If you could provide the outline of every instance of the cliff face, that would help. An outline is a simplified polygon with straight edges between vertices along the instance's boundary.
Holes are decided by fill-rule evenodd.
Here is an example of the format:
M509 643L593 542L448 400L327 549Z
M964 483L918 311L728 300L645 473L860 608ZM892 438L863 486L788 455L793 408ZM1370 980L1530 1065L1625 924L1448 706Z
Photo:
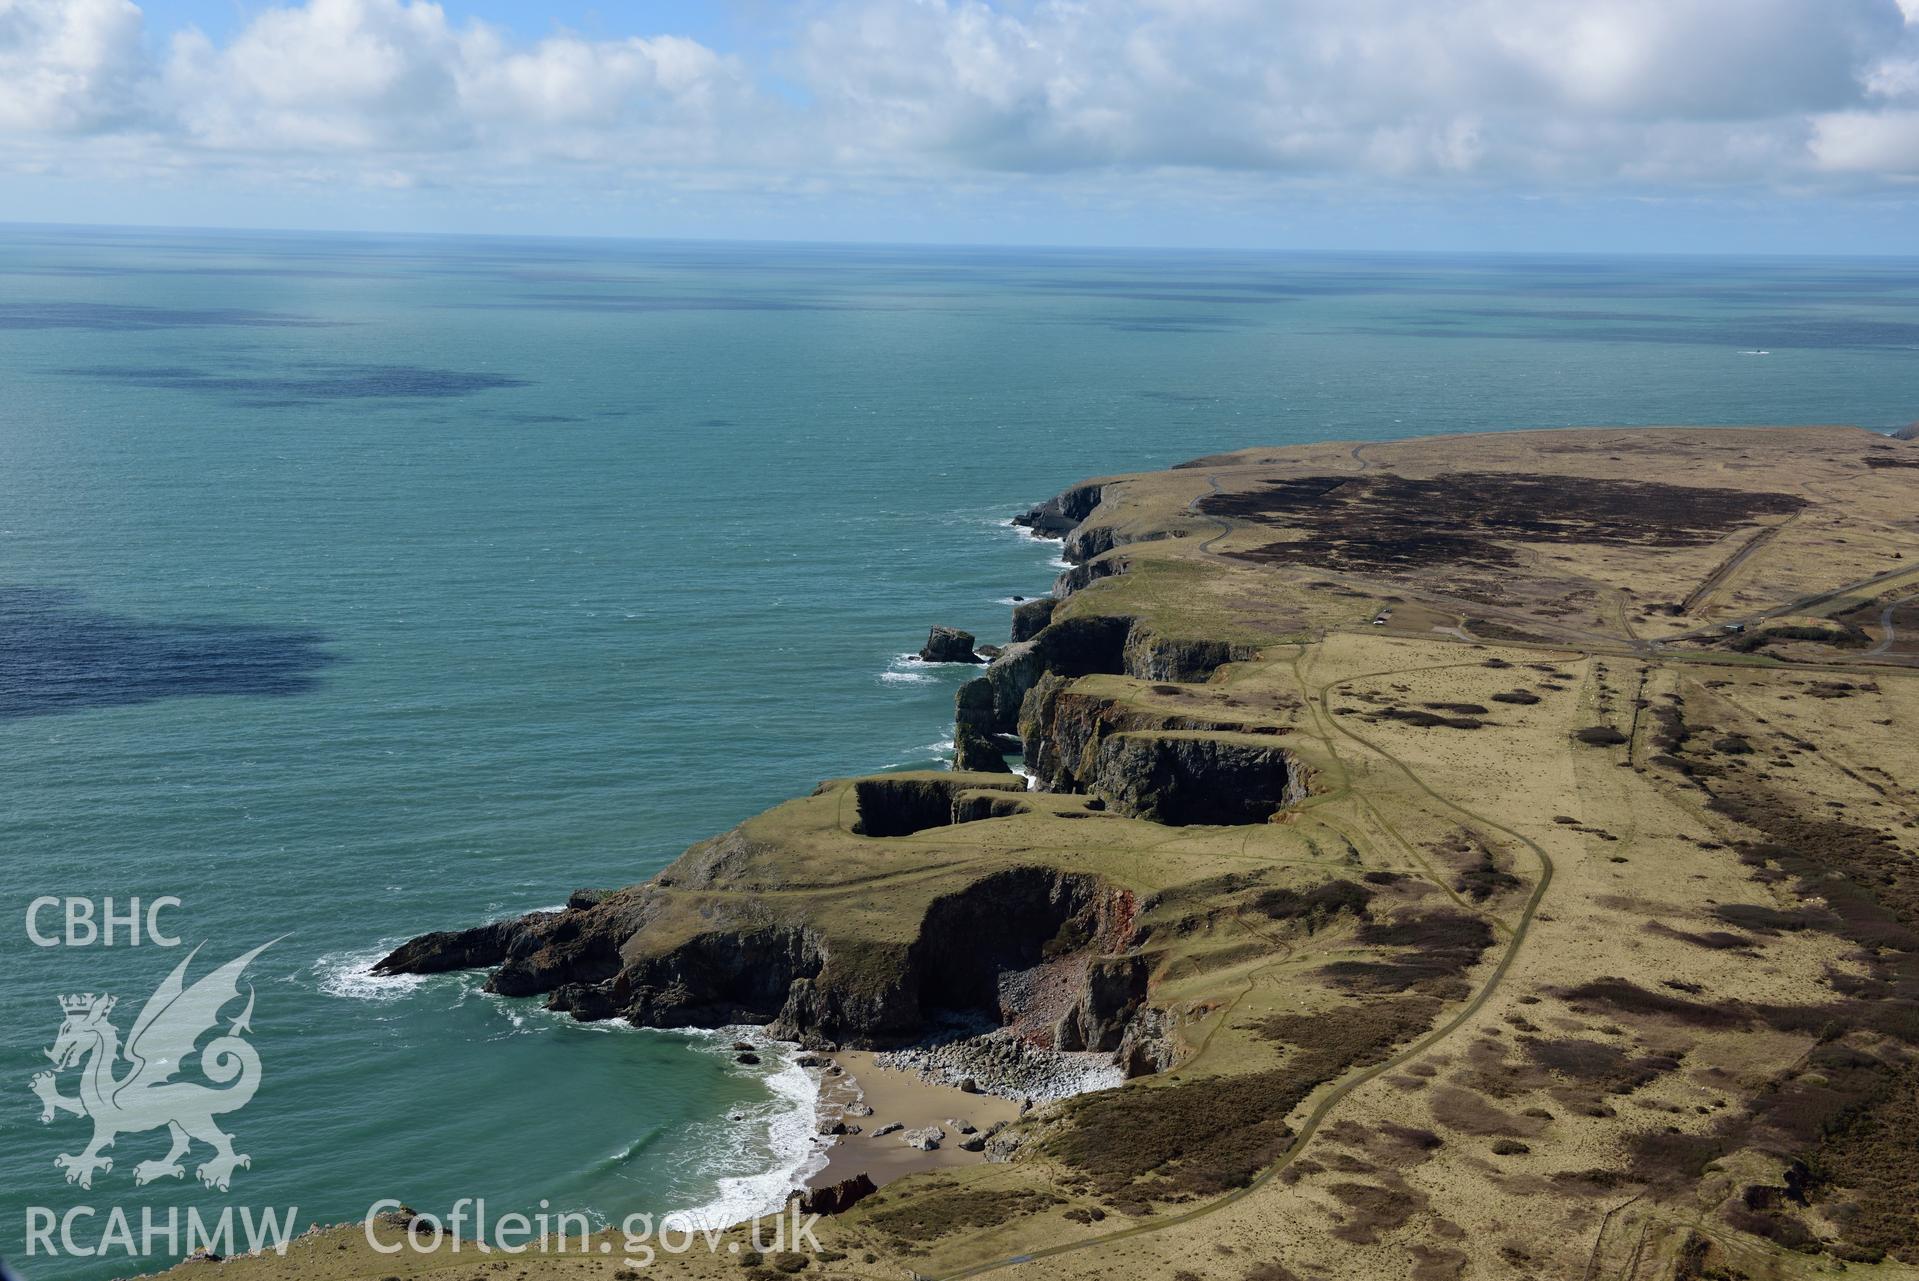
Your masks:
M1310 772L1297 756L1280 745L1270 724L1163 708L1126 700L1111 692L1076 688L1074 682L1050 674L1035 687L1023 708L1021 728L1027 766L1043 790L1094 795L1115 812L1169 825L1262 823L1283 808L1301 802L1310 791Z
M969 829L1004 823L1135 819L1162 825L1259 823L1305 794L1306 772L1265 726L1233 715L1155 707L1077 687L1087 677L1194 683L1252 651L1210 639L1165 637L1128 616L1078 610L1062 618L1057 597L1021 604L1011 644L957 696L955 772L888 775L837 781L696 847L645 885L575 898L568 910L415 939L380 963L386 973L493 967L488 988L508 996L539 996L582 1019L620 1017L658 1028L756 1022L804 1043L881 1047L913 1042L938 1025L1005 1026L1033 1046L1112 1053L1134 1073L1169 1063L1173 1018L1151 1004L1154 944L1132 889L1103 875L1011 855L1032 847L1071 860L1076 841L1055 832L1000 857ZM1102 485L1073 488L1018 518L1039 533L1069 537L1068 555L1103 574L1123 569L1106 534L1075 535L1100 504ZM1006 771L1006 753L1022 750L1051 800L1042 801Z
M1109 554L1127 542L1156 541L1173 535L1152 529L1127 537L1111 522L1098 519L1106 485L1083 485L1072 488L1016 517L1014 522L1063 540L1063 557L1073 565L1059 577L1051 597L1024 602L1014 608L1010 643L979 678L963 687L957 696L956 721L963 731L1008 735L1020 733L1026 698L1045 676L1076 677L1094 674L1122 674L1144 680L1202 682L1223 664L1254 658L1256 649L1208 637L1168 635L1126 614L1082 612L1059 618L1060 605L1090 585L1129 570L1124 556Z
M1306 797L1304 772L1293 755L1275 745L1193 732L1124 732L1102 741L1088 789L1110 808L1128 816L1172 826L1258 824Z
M1043 536L1063 537L1087 519L1100 503L1104 487L1098 483L1086 483L1069 488L1058 495L1013 517L1013 524L1030 529Z
M1148 981L1133 891L1097 875L1020 862L944 871L925 839L1029 811L1023 782L993 775L921 774L842 780L692 850L650 882L606 895L581 896L569 910L419 937L384 958L377 971L406 974L492 967L488 989L509 996L545 995L549 1006L587 1020L621 1017L643 1026L672 1027L757 1023L809 1045L891 1046L914 1042L936 1026L1017 1026L1029 1044L1118 1051L1144 1006ZM890 879L922 857L933 877L909 878L905 889L859 888L850 901L829 891L810 897L800 883L815 875L844 879L865 860L867 874Z

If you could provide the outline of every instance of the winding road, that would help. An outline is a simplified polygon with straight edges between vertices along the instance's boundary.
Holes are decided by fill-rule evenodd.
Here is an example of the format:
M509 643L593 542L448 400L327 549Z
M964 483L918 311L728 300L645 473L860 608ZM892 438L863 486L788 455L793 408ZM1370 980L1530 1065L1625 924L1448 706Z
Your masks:
M996 1259L944 1274L914 1274L924 1281L958 1281L1011 1267L1097 1248L1197 1221L1243 1201L1279 1176L1302 1153L1334 1110L1359 1088L1410 1063L1471 1021L1494 995L1506 977L1527 936L1556 870L1552 859L1537 842L1441 796L1401 760L1336 720L1326 704L1332 693L1354 682L1415 671L1471 666L1476 664L1444 664L1437 668L1400 669L1355 675L1316 688L1311 700L1315 718L1325 728L1350 739L1392 764L1433 801L1527 847L1539 861L1540 875L1517 920L1497 965L1472 998L1446 1021L1397 1054L1340 1081L1311 1109L1281 1156L1246 1185L1194 1209L1140 1223L1102 1235Z
M1901 606L1919 600L1919 596L1906 596L1889 601L1883 608L1880 618L1880 624L1883 634L1879 642L1865 653L1863 657L1876 657L1888 654L1896 641L1896 630L1894 622L1894 613Z

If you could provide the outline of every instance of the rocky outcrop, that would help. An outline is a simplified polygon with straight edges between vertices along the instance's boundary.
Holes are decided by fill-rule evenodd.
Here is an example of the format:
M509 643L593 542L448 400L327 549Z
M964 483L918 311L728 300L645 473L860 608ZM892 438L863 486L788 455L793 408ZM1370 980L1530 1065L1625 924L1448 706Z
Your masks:
M958 629L936 625L930 629L927 641L917 655L921 661L933 663L958 663L977 664L985 661L974 651L975 637L971 633Z
M1047 675L1033 688L1022 708L1020 722L1025 762L1041 791L1087 793L1095 782L1100 747L1110 735L1130 731L1201 731L1262 735L1277 728L1250 720L1202 715L1130 701L1109 693L1087 691L1066 678Z
M1096 482L1075 486L1013 517L1012 523L1046 537L1064 537L1090 516L1101 500L1103 487Z
M1248 661L1256 656L1258 647L1210 639L1164 636L1146 627L1136 626L1130 630L1122 657L1122 666L1125 674L1141 680L1177 682L1197 682L1207 680L1217 669L1230 663Z
M1065 539L1061 556L1070 562L1079 563L1091 560L1124 545L1141 542L1148 542L1181 535L1173 531L1149 530L1133 534L1109 524L1089 523L1082 525Z
M1056 577L1053 589L1054 596L1062 600L1100 580L1127 572L1129 564L1124 555L1115 553L1073 565Z
M1048 625L1059 602L1055 597L1047 596L1023 601L1015 605L1012 612L1011 641L1017 643L1033 639Z
M1017 734L1021 707L1029 691L1048 673L1070 676L1121 672L1132 620L1123 617L1094 616L1057 621L1043 630L1035 639L1007 646L999 658L989 665L983 676L962 686L956 697L956 723L988 733Z
M1304 771L1292 754L1274 744L1191 731L1123 732L1101 742L1089 790L1119 814L1171 825L1263 823L1280 810L1303 800L1307 792Z
M514 942L536 924L558 914L539 913L524 917L498 921L464 930L434 932L414 938L393 951L373 966L372 972L378 975L429 974L497 966L506 959Z
M1088 964L1083 993L1055 1027L1055 1048L1062 1050L1118 1050L1147 995L1148 971L1144 958L1136 954L1096 959Z
M1010 773L1011 769L1006 760L1009 750L1018 750L1018 741L1010 741L1003 736L988 734L970 724L956 724L954 766L955 770L981 772Z
M1919 420L1890 434L1895 439L1909 441L1919 440Z
M1024 783L1010 778L1003 783L959 776L895 775L861 779L853 784L856 807L855 833L871 837L896 837L964 821L956 816L955 799L963 790L982 788L1024 792Z
M959 793L954 800L954 819L957 824L1012 816L1030 811L1032 807L1023 792L974 790Z
M869 1175L863 1172L855 1176L821 1188L810 1189L799 1197L800 1213L827 1216L845 1213L860 1201L878 1191L877 1187Z
M915 928L902 935L863 933L834 918L779 920L758 896L733 894L706 900L699 912L673 914L667 876L611 896L588 909L531 916L470 931L422 936L382 961L382 973L411 973L497 964L486 986L505 996L546 995L549 1007L588 1020L618 1017L651 1027L708 1027L762 1023L775 1036L812 1045L892 1046L913 1043L934 1027L959 1023L998 1025L1035 1016L1033 992L1061 993L1084 1009L1077 1026L1096 1029L1099 1043L1119 1044L1109 1029L1141 992L1116 996L1114 973L1134 974L1135 961L1109 962L1134 950L1132 897L1093 877L1036 866L996 870L928 901ZM722 840L698 847L673 867L692 894L709 884L730 885L735 852ZM995 793L975 781L960 793L971 804ZM1031 977L1043 971L1055 977L1044 984Z

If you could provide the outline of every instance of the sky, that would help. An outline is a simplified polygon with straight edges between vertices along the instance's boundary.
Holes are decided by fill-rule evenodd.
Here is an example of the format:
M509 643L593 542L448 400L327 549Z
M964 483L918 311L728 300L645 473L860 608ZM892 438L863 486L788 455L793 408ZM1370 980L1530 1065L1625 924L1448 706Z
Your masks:
M1919 254L1919 0L709 0L447 0L0 0L0 221L742 239L1330 249Z

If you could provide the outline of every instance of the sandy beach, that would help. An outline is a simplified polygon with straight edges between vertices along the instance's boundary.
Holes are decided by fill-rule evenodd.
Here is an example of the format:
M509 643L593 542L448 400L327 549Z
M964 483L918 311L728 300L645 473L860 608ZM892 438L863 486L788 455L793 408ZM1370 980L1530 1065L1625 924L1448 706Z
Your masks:
M819 1110L823 1123L842 1119L862 1132L840 1136L830 1151L827 1165L808 1182L811 1187L826 1187L864 1172L879 1186L912 1173L984 1162L986 1153L962 1150L961 1122L982 1133L1019 1115L1019 1103L1008 1098L964 1092L954 1087L925 1081L915 1072L878 1067L871 1053L847 1051L828 1056L823 1071ZM946 1135L938 1149L923 1152L902 1141L902 1133L937 1125ZM848 1107L860 1104L873 1109L871 1116L846 1114ZM897 1123L903 1130L876 1136L875 1130ZM843 1069L840 1076L831 1075L835 1063Z

